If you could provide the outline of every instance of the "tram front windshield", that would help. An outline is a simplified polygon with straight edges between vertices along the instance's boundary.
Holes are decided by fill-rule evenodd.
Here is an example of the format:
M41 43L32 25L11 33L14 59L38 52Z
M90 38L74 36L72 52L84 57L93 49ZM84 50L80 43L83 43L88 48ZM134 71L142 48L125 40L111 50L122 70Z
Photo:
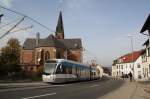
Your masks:
M56 66L56 63L46 63L44 67L44 73L49 74L53 74L55 70Z

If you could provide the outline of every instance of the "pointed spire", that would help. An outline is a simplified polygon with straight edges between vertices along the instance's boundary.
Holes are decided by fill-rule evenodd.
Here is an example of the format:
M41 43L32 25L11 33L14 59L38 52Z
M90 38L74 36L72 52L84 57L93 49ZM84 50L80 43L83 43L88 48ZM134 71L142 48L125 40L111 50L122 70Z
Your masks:
M56 38L59 39L64 39L64 29L63 25L62 12L60 11L58 22L57 24L55 34L56 32Z

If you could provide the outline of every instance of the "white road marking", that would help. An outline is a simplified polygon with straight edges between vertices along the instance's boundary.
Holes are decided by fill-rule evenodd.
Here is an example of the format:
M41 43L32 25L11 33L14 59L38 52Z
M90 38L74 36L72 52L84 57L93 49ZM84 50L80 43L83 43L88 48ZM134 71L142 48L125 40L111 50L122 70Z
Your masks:
M47 85L49 86L44 86L32 87L20 88L16 88L8 89L4 89L0 90L0 92L15 91L22 90L34 89L43 88L50 88L60 86L66 86L64 85L49 85L51 86Z
M53 95L57 94L55 93L49 93L51 94L46 94L35 96L23 98L21 99L30 99L42 97Z
M93 86L89 86L92 87L96 87L100 85L91 85Z

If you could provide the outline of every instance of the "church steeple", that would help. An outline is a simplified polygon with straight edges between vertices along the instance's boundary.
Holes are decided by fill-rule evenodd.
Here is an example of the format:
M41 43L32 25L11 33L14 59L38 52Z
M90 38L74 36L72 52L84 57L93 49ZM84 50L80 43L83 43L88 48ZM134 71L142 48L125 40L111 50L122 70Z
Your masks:
M62 12L60 12L58 22L56 28L55 35L57 39L64 39L64 30L62 16Z

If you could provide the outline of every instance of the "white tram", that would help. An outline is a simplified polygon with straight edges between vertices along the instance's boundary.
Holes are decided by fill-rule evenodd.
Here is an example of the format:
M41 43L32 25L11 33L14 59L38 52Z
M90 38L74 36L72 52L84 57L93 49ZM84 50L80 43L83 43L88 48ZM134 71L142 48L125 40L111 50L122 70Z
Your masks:
M87 66L83 64L68 60L62 59L55 59L53 60L47 60L44 66L44 69L42 77L43 81L44 82L57 83L70 82L75 81L92 80L100 78L98 77L100 76L96 75L96 68L88 66Z

